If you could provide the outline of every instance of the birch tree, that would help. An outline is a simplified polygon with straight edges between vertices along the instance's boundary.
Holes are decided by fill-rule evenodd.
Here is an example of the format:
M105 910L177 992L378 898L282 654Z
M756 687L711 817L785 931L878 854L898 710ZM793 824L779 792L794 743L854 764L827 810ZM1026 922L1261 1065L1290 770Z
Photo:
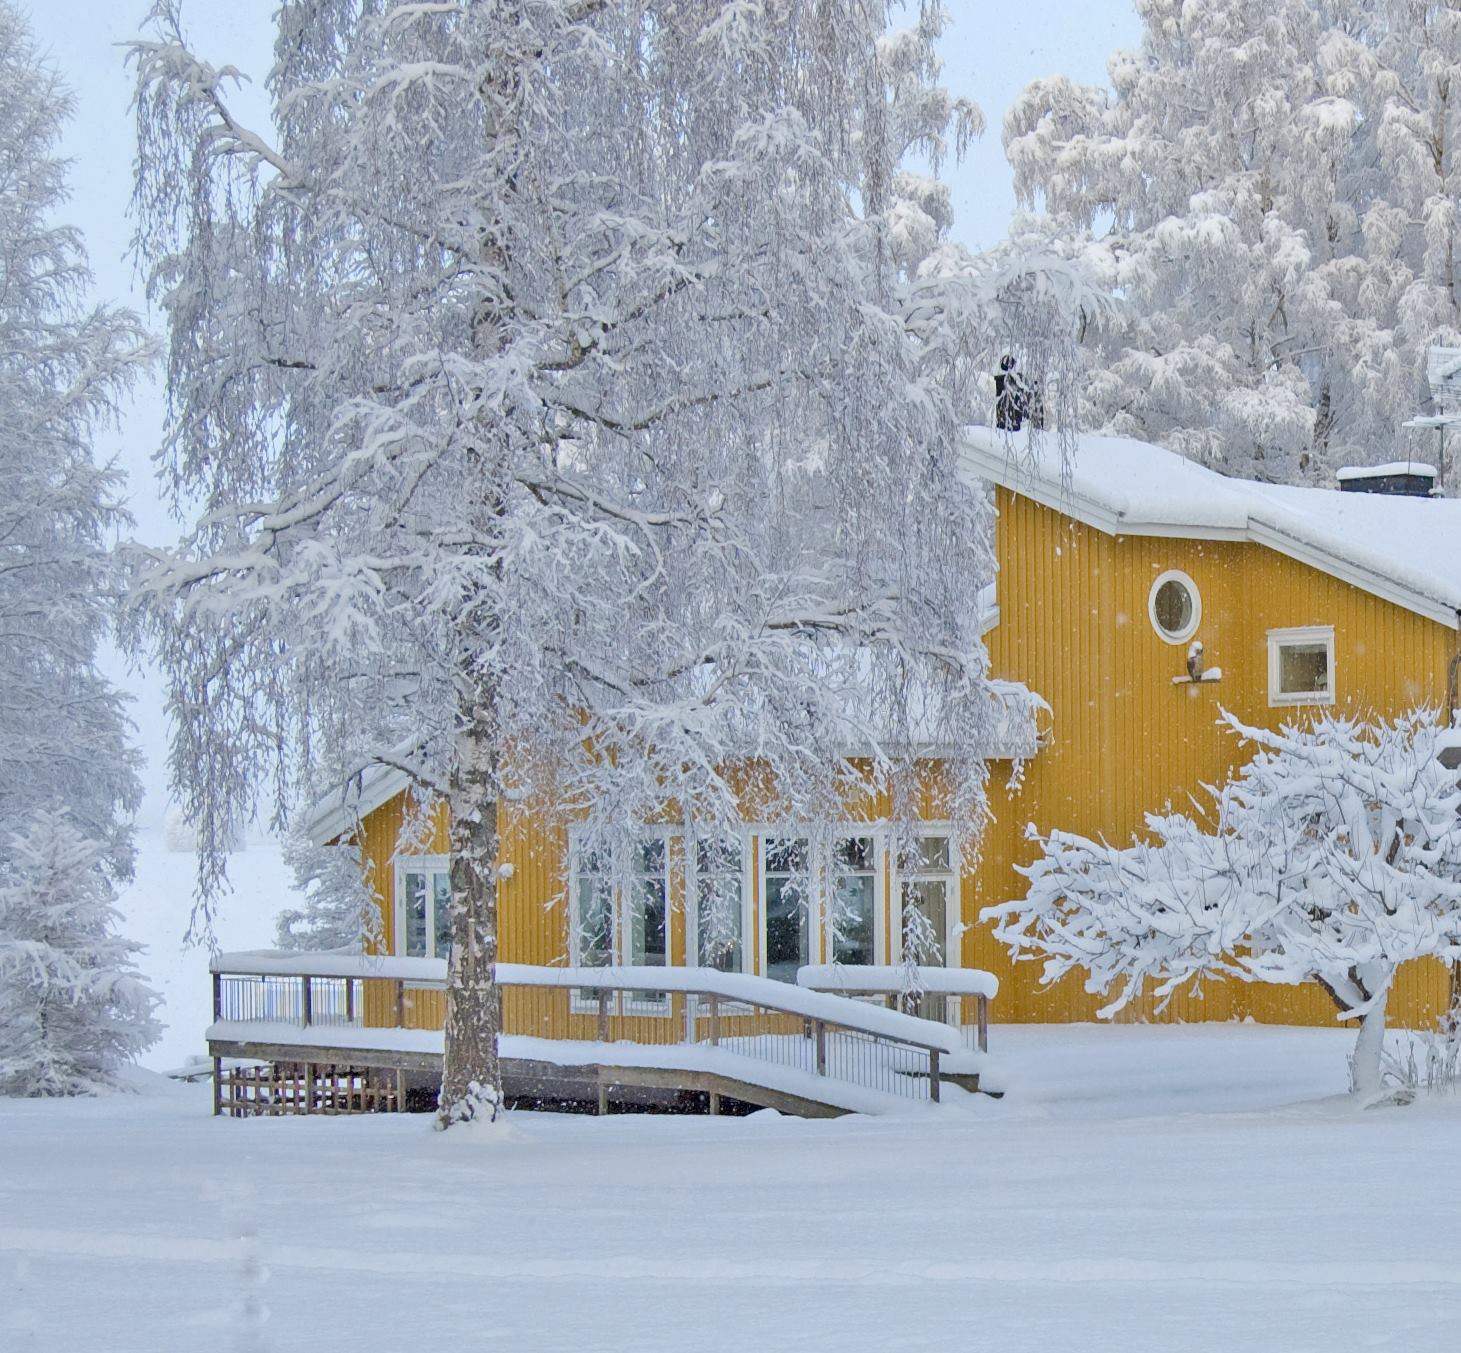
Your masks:
M978 589L990 576L988 502L957 475L957 428L970 411L1002 282L946 245L947 193L899 166L912 149L936 164L977 126L977 112L937 86L940 6L919 4L908 29L886 34L883 0L776 4L287 0L279 8L271 126L247 127L230 103L239 75L190 51L172 0L161 0L149 39L136 44L139 250L169 321L171 416L161 458L180 501L196 495L203 512L179 548L150 555L138 585L171 675L177 788L203 832L203 884L217 882L220 835L251 808L250 786L267 770L284 805L301 758L385 761L403 728L360 745L355 711L397 709L420 750L400 763L450 806L452 921L442 1125L496 1109L496 863L501 805L536 802L579 816L590 840L673 814L700 837L737 825L748 766L796 818L833 811L856 750L910 815L920 746L944 751L947 816L975 830L983 815L984 751L995 711L978 632ZM1081 290L1070 277L1054 293L1064 314Z
M1456 274L1461 18L1454 5L1427 0L1273 0L1137 0L1144 31L1141 49L1110 57L1110 89L1080 86L1059 75L1030 85L1005 118L1004 137L1020 197L1048 215L1037 224L1066 256L1083 258L1131 300L1131 324L1108 340L1085 385L1086 417L1093 426L1158 442L1228 472L1280 482L1326 481L1335 467L1435 452L1434 441L1400 426L1419 410L1426 346L1461 342Z
M1401 964L1427 956L1453 962L1461 955L1461 788L1437 755L1453 736L1427 711L1373 723L1332 715L1275 732L1247 726L1226 714L1229 728L1257 751L1216 796L1215 826L1181 813L1147 817L1147 837L1123 848L1062 831L1034 835L1043 853L1022 872L1030 881L1026 897L984 911L1015 958L1043 960L1045 982L1082 968L1088 990L1113 997L1098 1013L1108 1019L1149 988L1162 1005L1178 990L1214 979L1322 986L1340 1019L1361 1021L1352 1063L1352 1089L1365 1095L1379 1090L1387 998Z

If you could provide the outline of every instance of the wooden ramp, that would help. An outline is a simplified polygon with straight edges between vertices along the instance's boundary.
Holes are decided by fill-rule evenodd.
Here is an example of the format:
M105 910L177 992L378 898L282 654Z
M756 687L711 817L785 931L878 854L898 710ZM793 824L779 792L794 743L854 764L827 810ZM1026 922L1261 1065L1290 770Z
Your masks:
M592 1107L671 1107L721 1111L725 1100L819 1119L854 1112L881 1114L939 1101L943 1079L976 1089L978 1055L964 1052L956 1028L854 999L709 969L567 969L498 965L507 1028L499 1042L504 1091L510 1101ZM214 961L215 1020L207 1035L215 1069L215 1112L233 1115L399 1111L424 1100L441 1081L443 1035L439 1029L405 1027L411 992L433 984L414 959L409 973L392 974L398 960L299 954L218 956ZM394 1024L366 1023L367 1010L397 1012ZM367 985L392 985L388 1000L371 1000Z

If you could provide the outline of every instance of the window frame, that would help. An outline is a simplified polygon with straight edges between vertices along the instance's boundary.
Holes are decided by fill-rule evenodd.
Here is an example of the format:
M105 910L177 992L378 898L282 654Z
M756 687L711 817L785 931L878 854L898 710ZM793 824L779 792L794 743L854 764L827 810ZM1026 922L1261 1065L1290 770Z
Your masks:
M639 869L620 870L611 858L606 874L610 891L607 960L604 964L585 964L578 900L578 881L585 875L581 865L583 854L581 838L573 828L569 829L566 868L566 897L568 909L568 954L571 967L608 967L631 966L632 937L630 907L639 890L635 886L649 876ZM668 829L645 828L636 834L640 841L655 840L663 844L665 913L665 969L682 966L675 962L673 917L676 907L674 881L674 841L683 839L682 833ZM639 1014L663 1016L672 1013L669 992L616 993L609 1011L614 1014ZM570 1008L577 1013L597 1010L597 998L587 996L584 989L574 989Z
M394 940L393 948L396 956L448 959L449 954L436 954L436 932L433 914L426 918L426 939L429 952L423 955L409 955L406 946L406 899L407 893L406 874L421 873L427 878L428 905L434 906L435 890L431 883L432 877L437 874L445 875L448 881L447 895L450 906L450 856L440 854L398 856L395 863L393 910Z
M728 842L733 839L737 844L740 854L739 889L739 964L731 969L711 969L717 971L748 973L752 972L753 956L751 914L752 883L751 854L751 835L744 831L702 837L687 834L683 839L683 852L685 883L685 954L688 966L707 967L701 960L700 907L700 872L698 862L698 847L703 840Z
M1271 629L1267 632L1269 704L1270 708L1334 705L1337 685L1335 633L1332 624ZM1328 680L1328 691L1286 692L1281 690L1281 653L1285 646L1314 646L1320 644L1325 645Z
M962 862L956 835L951 824L931 822L919 825L916 837L943 838L947 843L949 864L947 870L899 870L895 852L891 857L890 884L892 891L892 916L894 944L890 946L891 962L897 965L906 961L903 949L904 921L903 886L905 882L914 883L925 880L947 881L950 890L946 900L944 933L940 938L943 954L943 968L959 968L963 966L961 948L956 942L962 931L961 908Z
M756 861L750 903L754 910L756 945L755 955L746 954L747 971L771 978L768 954L767 841L775 838L807 841L810 906L808 921L808 965L819 966L834 962L835 946L831 908L832 879L836 873L834 852L837 841L859 837L872 839L872 893L874 966L885 964L891 948L888 932L888 833L886 827L842 821L832 826L797 824L747 827L747 841L754 841Z
M1174 646L1188 643L1200 629L1203 608L1201 592L1193 578L1181 569L1167 569L1159 574L1153 581L1149 590L1147 607L1149 620L1155 632L1163 641ZM1173 581L1184 585L1192 601L1193 610L1190 622L1179 631L1169 631L1161 625L1157 617L1156 604L1158 592L1166 583Z

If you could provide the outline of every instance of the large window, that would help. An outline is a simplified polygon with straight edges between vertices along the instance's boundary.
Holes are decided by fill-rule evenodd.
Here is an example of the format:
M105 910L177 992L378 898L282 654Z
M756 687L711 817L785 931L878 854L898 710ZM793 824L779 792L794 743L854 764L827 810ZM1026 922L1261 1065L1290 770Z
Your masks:
M1270 705L1332 704L1334 700L1334 632L1331 626L1271 630L1268 635L1269 653L1269 685Z
M763 921L765 929L765 975L779 980L795 982L798 968L812 962L811 947L813 901L810 841L803 837L765 837L763 841Z
M445 857L419 857L398 861L396 880L396 953L411 957L445 958L449 957L451 936L449 863Z
M696 961L699 965L729 972L742 971L744 958L744 845L740 838L728 837L695 841L693 854L694 870L693 874Z
M571 853L571 872L573 962L577 966L638 965L663 966L668 962L669 904L666 839L652 836L635 844L619 872L608 851L575 848Z

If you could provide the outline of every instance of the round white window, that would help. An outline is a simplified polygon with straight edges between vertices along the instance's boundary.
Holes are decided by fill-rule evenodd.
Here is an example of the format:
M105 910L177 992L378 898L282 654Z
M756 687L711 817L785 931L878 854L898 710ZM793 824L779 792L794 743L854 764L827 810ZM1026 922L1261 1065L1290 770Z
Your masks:
M1185 642L1197 632L1201 617L1201 599L1195 583L1189 576L1179 570L1170 570L1159 575L1153 583L1149 597L1149 613L1152 625L1163 639L1174 644Z

